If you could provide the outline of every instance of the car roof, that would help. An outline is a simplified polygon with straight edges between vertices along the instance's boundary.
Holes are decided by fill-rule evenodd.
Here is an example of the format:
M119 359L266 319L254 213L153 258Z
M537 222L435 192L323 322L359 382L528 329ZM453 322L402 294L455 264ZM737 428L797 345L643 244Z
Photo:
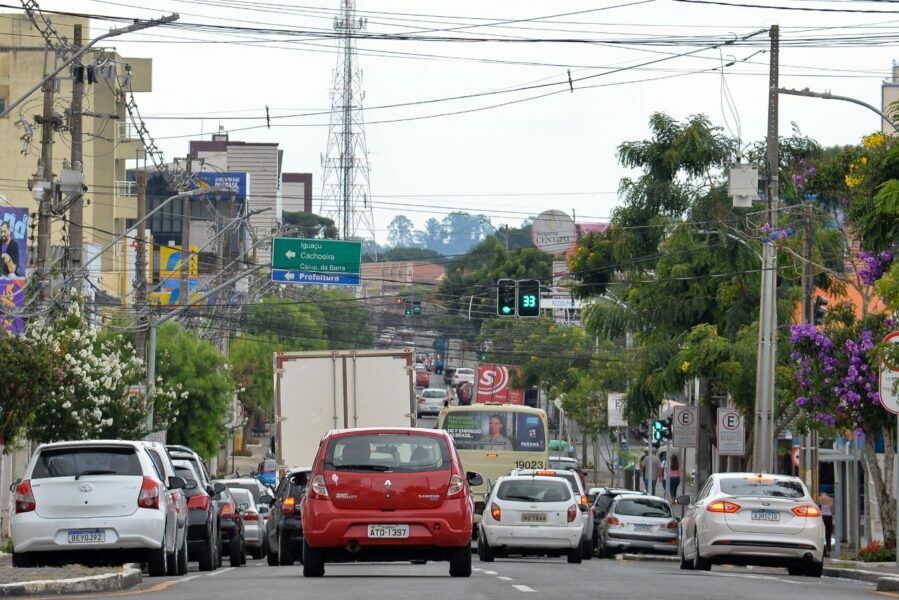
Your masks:
M550 455L549 460L564 461L569 461L577 463L578 462L576 458L571 457L559 456L551 456Z
M244 497L248 498L252 501L254 501L254 497L248 490L241 488L229 488L229 490L234 497L236 498L240 497Z
M725 473L715 473L710 476L719 479L725 479L756 478L771 479L781 481L801 481L801 478L791 475L764 473L758 473L744 472L740 473L729 472Z
M614 501L617 502L624 500L632 499L647 500L654 500L669 504L668 500L662 497L648 495L644 493L629 493L625 494L620 494L615 497Z
M219 479L215 480L224 484L251 484L260 486L264 486L259 480L251 477L243 477L239 478L227 478Z
M592 488L590 493L595 493L598 495L640 495L645 496L647 495L645 491L636 490L632 490L624 488L619 488L603 487L601 488Z
M367 428L340 429L330 430L324 437L342 437L351 435L368 434L398 434L423 435L446 438L448 435L445 431L439 430L430 430L421 428L407 427L371 427Z
M142 441L116 440L111 440L99 439L97 440L79 440L73 441L53 442L42 444L35 451L50 449L72 447L97 446L112 446L129 447L139 449L144 447Z

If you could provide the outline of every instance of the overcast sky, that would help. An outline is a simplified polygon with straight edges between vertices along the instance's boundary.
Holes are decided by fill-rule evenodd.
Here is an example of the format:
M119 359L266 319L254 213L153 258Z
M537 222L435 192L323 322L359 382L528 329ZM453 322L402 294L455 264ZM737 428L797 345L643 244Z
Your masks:
M388 223L397 214L407 214L420 228L428 217L441 218L454 209L485 213L496 224L518 225L525 217L553 207L575 214L578 222L606 221L617 201L617 183L626 172L617 164L615 150L622 141L644 139L650 113L661 110L678 119L701 112L750 144L765 135L768 76L767 33L718 50L715 45L776 24L782 26L781 86L845 94L879 106L882 80L890 76L892 61L899 56L899 3L866 1L726 0L722 2L840 11L826 12L748 8L671 0L558 0L548 1L488 0L464 1L358 0L359 15L368 18L366 34L401 34L432 39L358 40L367 108L549 84L539 88L422 105L366 110L376 237L384 243ZM284 171L313 172L316 211L321 191L320 157L326 146L328 116L302 114L328 110L336 52L331 22L341 0L262 1L214 0L174 1L40 0L41 8L144 19L178 11L181 25L136 33L113 40L122 55L154 58L153 92L136 96L144 117L197 116L193 119L147 118L148 127L169 158L187 154L187 140L225 128L234 140L279 143L284 152ZM844 102L781 96L780 132L789 133L792 122L823 144L851 144L880 126L876 114ZM201 31L185 25L201 23L279 31ZM514 101L518 102L486 110L415 120L411 118L478 109ZM301 114L273 121L269 130L261 119L267 104L273 116ZM93 35L112 27L111 22L94 21ZM575 91L568 89L569 68ZM237 121L223 117L256 117Z

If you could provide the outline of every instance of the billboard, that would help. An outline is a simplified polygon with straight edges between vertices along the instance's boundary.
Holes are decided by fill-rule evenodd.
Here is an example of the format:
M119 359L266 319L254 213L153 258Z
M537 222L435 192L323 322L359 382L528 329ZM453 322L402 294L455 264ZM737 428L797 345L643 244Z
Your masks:
M25 282L28 248L27 243L29 214L27 208L0 207L0 317L3 329L10 334L20 334L23 328L23 319L14 314L25 305Z
M211 196L216 197L220 194L226 199L231 199L239 201L245 201L249 194L249 175L245 172L202 172L193 174L194 181L198 183L200 187L206 186L210 188L217 188L226 191L218 193L210 193ZM229 197L233 194L233 198Z
M501 365L481 364L478 369L477 392L476 403L482 403L523 404L523 390L513 389L510 384L511 371L520 374L520 368Z
M453 438L458 449L463 450L476 450L497 451L501 450L542 452L546 450L545 425L539 415L505 411L501 409L488 412L452 412L447 415L444 427Z
M160 280L173 279L180 279L181 265L181 246L159 246L159 274ZM195 278L198 274L198 247L191 245L190 250L191 254L188 266L188 278Z

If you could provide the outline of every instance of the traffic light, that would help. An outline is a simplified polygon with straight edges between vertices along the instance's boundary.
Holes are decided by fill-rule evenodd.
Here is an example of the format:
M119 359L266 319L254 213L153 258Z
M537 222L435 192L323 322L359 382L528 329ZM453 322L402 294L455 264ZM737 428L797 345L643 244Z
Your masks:
M661 431L663 440L668 440L672 439L673 415L669 415L668 417L662 420L662 429Z
M516 294L517 286L515 281L510 279L500 279L497 283L497 316L515 316L516 312Z
M413 304L411 300L404 300L404 315L408 317L408 316L412 316L413 312Z
M654 420L652 428L652 440L654 445L660 443L663 438L663 434L664 422L661 420Z
M417 316L422 314L422 302L417 300L412 302L412 312L413 316Z
M816 296L815 298L813 312L813 323L816 325L823 325L826 309L829 302L827 299L821 296Z
M518 280L517 297L517 313L519 317L540 317L540 280Z

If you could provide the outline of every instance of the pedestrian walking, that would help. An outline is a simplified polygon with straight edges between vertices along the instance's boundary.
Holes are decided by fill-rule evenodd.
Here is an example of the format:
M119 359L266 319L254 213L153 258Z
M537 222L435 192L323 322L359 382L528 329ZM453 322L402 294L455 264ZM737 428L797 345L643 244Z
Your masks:
M647 451L640 460L641 469L644 485L644 489L650 494L655 495L656 484L660 470L660 464L658 455L651 454Z
M818 500L825 529L825 556L830 556L831 548L831 542L833 527L833 498L825 492L819 494Z
M681 473L680 464L678 453L673 453L671 454L668 466L668 476L670 484L670 490L669 488L670 498L672 499L676 498L681 478Z

